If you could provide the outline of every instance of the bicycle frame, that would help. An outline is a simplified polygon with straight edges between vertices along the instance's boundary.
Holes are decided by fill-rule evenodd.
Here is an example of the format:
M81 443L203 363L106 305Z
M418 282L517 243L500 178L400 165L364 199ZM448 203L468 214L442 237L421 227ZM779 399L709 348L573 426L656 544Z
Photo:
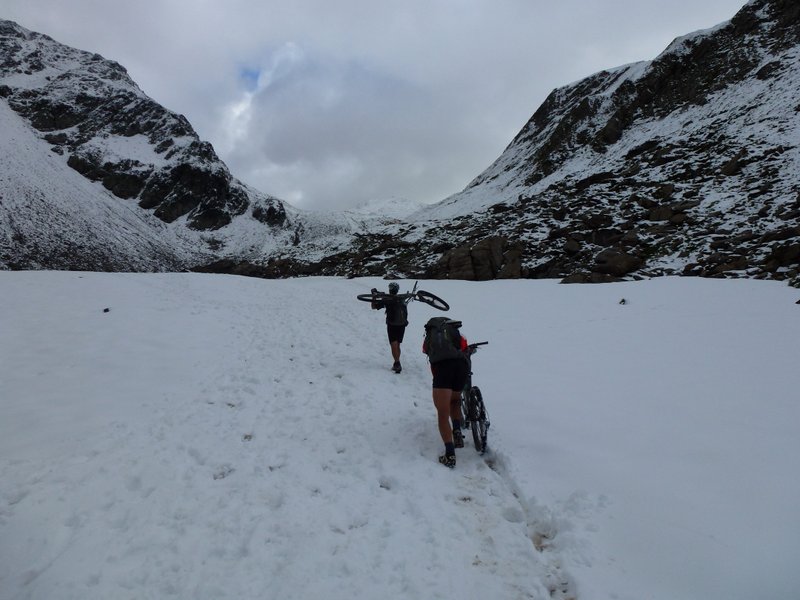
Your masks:
M489 342L482 342L474 344L470 344L465 354L468 364L468 373L464 388L461 393L461 409L464 425L472 431L474 445L476 450L482 454L486 451L488 429L490 424L480 389L472 384L472 363L471 356L476 351L478 346L484 345Z
M483 342L474 343L468 345L465 354L468 364L468 374L467 381L465 385L465 391L468 391L472 386L472 361L471 356L476 352L478 347L489 344L487 340Z

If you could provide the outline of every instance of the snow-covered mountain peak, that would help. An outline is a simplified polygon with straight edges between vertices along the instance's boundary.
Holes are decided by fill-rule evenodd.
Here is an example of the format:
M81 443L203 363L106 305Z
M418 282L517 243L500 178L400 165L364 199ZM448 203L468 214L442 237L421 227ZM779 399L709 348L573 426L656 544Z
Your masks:
M348 211L354 213L363 215L388 219L403 219L426 205L422 202L411 200L407 198L392 196L393 197L372 200L365 202Z

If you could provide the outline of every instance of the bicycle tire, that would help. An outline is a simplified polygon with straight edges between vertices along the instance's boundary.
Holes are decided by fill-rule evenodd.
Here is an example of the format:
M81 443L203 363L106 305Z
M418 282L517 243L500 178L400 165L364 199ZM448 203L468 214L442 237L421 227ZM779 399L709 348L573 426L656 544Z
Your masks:
M405 302L413 298L414 296L408 293L394 295L379 291L374 294L370 293L360 294L356 296L357 300L368 302L390 300L394 301L400 299Z
M375 294L371 293L361 294L357 295L357 299L361 301L370 302L381 301L385 297L390 295L383 292L376 292Z
M415 295L415 299L419 301L427 304L441 311L448 311L450 307L448 303L432 293L422 290L418 290Z
M488 428L487 429L485 410L480 389L476 385L470 389L468 406L469 406L471 428L475 450L482 454L486 451Z
M463 421L463 426L466 428L470 428L471 418L469 402L469 396L466 390L462 390L460 396L461 406L461 410Z

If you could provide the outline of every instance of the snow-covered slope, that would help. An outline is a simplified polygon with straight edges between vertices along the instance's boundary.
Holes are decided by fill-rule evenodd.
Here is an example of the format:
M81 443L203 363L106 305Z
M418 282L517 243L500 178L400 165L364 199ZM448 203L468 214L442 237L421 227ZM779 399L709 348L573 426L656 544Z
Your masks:
M77 263L98 271L131 270L152 270L156 265L179 270L194 253L193 244L180 236L180 232L148 213L120 200L68 167L59 155L43 151L43 142L0 99L0 154L3 158L3 167L0 171L0 261L10 267L33 268L40 266L55 268L69 268Z
M800 452L797 291L775 282L725 281L671 278L594 286L563 286L551 281L421 281L420 286L447 299L470 341L490 341L474 358L475 383L482 388L491 419L489 454L481 458L467 442L453 472L437 464L440 441L430 394L430 373L420 349L423 322L438 311L413 302L399 376L392 373L383 315L354 296L386 282L376 279L311 278L272 280L193 274L110 274L54 272L0 272L0 416L0 600L214 599L335 600L371 599L630 600L787 600L800 588L797 456Z
M425 204L405 198L399 197L392 197L383 199L367 202L348 212L369 216L380 217L386 219L391 219L402 220L423 208Z

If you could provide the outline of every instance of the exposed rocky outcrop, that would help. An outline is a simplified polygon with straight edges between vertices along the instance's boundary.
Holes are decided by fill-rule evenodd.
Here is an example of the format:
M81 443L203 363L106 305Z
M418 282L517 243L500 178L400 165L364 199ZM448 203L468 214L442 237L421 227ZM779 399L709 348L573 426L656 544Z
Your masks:
M521 247L515 244L511 244L507 238L499 236L491 236L483 239L474 244L463 244L444 253L441 257L431 268L426 271L426 276L436 278L448 278L464 280L489 280L494 279L517 278L521 277Z

